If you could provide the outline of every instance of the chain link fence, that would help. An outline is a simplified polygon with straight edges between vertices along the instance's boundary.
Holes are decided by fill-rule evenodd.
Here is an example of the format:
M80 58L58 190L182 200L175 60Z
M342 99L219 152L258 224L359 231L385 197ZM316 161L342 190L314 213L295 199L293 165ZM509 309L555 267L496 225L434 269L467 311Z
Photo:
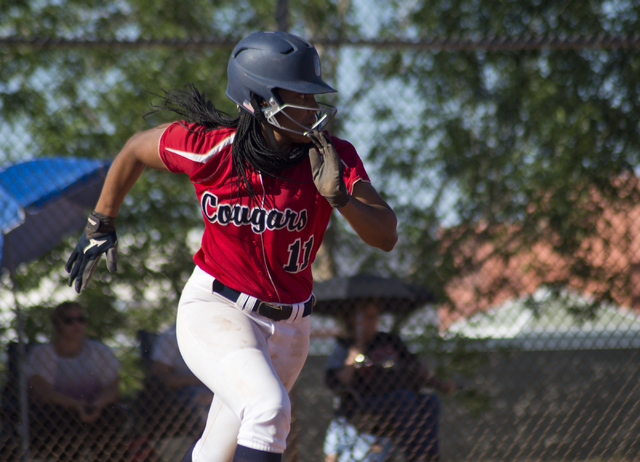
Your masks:
M311 354L291 395L295 410L285 461L492 461L503 460L640 461L640 320L638 316L639 220L634 193L629 192L618 205L596 193L587 194L593 206L585 226L593 230L568 251L555 243L553 233L526 234L510 223L497 228L469 229L450 217L458 196L445 193L440 206L440 244L456 240L451 265L458 270L432 287L425 278L414 278L434 292L431 300L416 304L401 298L361 295L327 305L320 303L312 317ZM95 287L79 298L65 286L64 263L70 247L68 239L31 263L3 264L0 304L3 385L0 460L165 462L178 460L202 433L210 395L181 363L172 326L181 286L189 275L190 255L198 242L198 211L188 197L189 185L150 172L135 195L123 207L120 275L97 271ZM148 105L150 96L141 89L160 92L148 83L159 75L176 72L176 79L189 79L179 68L181 63L225 62L232 40L117 41L17 39L1 40L2 66L38 67L37 73L16 70L12 79L0 83L1 92L13 95L16 107L30 107L0 122L1 167L48 156L95 158L94 145L100 145L100 158L111 159L130 134L160 120L154 115L144 124L121 110L123 96L137 110ZM355 144L377 184L388 185L403 175L387 173L375 146L381 134L396 136L394 123L411 128L416 109L406 82L395 79L373 88L359 69L372 69L378 53L435 53L439 58L503 52L515 59L544 60L547 52L580 54L607 63L598 53L638 53L639 36L587 35L576 37L557 36L468 39L318 41L329 73L343 94L335 129ZM11 231L25 241L39 238L21 233L20 222L40 219L42 235L48 237L54 224L70 221L72 207L86 215L88 205L61 205L44 221L36 199L14 213L23 217L4 233L3 259ZM321 252L315 268L319 279L352 274L366 265L367 259L354 251L329 258ZM222 95L224 69L192 68L195 80ZM82 355L51 349L50 339L63 333L83 340ZM95 191L76 189L90 178L86 172L70 187L57 186L46 194L78 196L95 203ZM171 240L168 217L186 222L173 249L158 251L153 247ZM134 220L136 214L158 214L169 211L147 236ZM2 183L1 193L13 191L22 180L23 195L37 182L32 171L27 178L13 177ZM421 201L414 184L407 181L395 198L401 210L410 198ZM360 354L351 354L370 319L377 334L362 342ZM44 404L48 393L66 394L76 398L56 406ZM56 317L51 315L60 302L77 299L81 303ZM385 267L387 273L411 274L400 259ZM393 117L376 122L399 97L404 102ZM45 172L51 179L63 177L70 167L49 167ZM420 237L404 246L420 257ZM5 216L11 212L9 201L0 196ZM350 242L353 236L344 233L333 242ZM133 63L127 73L112 64ZM25 332L25 345L18 343L18 331ZM131 288L121 281L137 277ZM8 113L9 98L3 99L3 111ZM623 129L637 134L637 125ZM162 181L166 191L152 187ZM381 286L372 284L371 295Z

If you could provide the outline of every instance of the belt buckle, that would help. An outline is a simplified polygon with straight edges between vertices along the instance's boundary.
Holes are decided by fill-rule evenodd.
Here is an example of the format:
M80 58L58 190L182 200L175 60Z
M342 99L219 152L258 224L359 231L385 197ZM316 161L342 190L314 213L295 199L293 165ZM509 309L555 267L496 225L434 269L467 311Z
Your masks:
M291 316L292 309L290 305L276 305L266 302L262 301L258 301L255 311L259 314L276 321L287 319ZM270 316L266 313L261 313L261 308L264 307L273 310L274 316ZM286 308L288 308L288 313L285 317Z
M269 304L273 309L277 310L278 314L278 321L285 320L289 319L291 316L293 312L293 307L290 305L275 305Z

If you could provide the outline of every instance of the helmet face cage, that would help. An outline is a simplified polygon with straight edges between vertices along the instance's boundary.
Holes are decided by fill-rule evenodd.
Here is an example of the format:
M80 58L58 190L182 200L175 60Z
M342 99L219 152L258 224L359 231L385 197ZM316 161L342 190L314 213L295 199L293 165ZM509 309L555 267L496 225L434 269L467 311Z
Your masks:
M317 107L309 107L290 104L279 104L273 96L269 101L269 106L262 109L266 119L270 124L282 130L298 134L306 135L313 130L321 130L326 127L336 114L338 109L328 104L317 102ZM285 110L286 108L299 109L307 111L315 110L316 121L311 128L304 126L290 116ZM293 130L282 126L275 117L278 113L282 113L286 117L302 129L302 131Z

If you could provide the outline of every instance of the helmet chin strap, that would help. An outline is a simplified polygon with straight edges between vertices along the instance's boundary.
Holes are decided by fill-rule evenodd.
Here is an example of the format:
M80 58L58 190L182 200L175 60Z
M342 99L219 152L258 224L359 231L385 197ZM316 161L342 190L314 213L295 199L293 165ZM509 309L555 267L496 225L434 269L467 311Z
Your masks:
M261 109L257 99L257 95L253 94L250 102L254 110L254 114L258 120L264 128L267 133L272 149L276 151L280 151L279 147L275 139L275 137L269 123Z

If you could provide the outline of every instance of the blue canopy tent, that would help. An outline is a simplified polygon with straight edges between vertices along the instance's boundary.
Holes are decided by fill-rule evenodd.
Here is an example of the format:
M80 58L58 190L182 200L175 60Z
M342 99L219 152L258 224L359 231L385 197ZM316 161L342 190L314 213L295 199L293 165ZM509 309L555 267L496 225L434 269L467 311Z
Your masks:
M2 244L0 248L0 267L13 271L20 263L32 260L47 252L71 232L82 228L86 221L86 209L95 206L110 162L101 160L57 157L36 159L11 165L0 172L0 229L2 233Z
M0 269L5 268L10 272L17 323L20 363L24 364L24 336L23 323L16 293L15 271L19 264L35 259L46 253L72 232L79 232L86 222L87 209L95 207L111 161L63 157L49 157L12 164L0 171ZM29 459L28 440L28 420L25 376L20 366L20 387L21 441L24 461Z

